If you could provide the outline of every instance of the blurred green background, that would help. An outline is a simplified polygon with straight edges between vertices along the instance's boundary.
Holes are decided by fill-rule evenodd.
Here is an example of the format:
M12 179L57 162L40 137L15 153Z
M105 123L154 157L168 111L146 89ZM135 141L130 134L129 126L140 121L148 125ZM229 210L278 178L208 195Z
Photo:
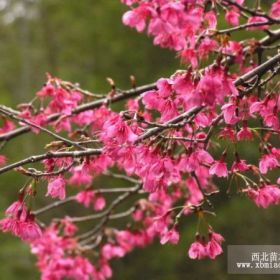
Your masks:
M116 0L84 0L80 1L72 0L63 1L51 0L0 0L0 103L11 106L30 100L45 81L45 73L48 72L62 79L80 83L82 87L96 92L105 92L109 90L105 77L112 77L119 88L130 88L129 75L134 74L139 85L155 81L158 77L171 75L180 65L173 52L152 46L152 40L122 25L121 17L126 8ZM181 240L178 246L161 246L157 242L148 248L135 251L123 259L113 262L115 280L142 280L217 279L280 279L277 275L235 276L226 274L226 244L280 244L279 232L280 228L279 207L271 207L266 210L259 209L245 198L225 196L226 180L220 183L223 195L217 199L216 218L211 220L215 230L222 233L226 239L224 247L225 253L215 261L192 261L187 256L187 248L194 238L196 222L195 218L186 217L181 225ZM0 233L0 279L15 280L39 279L39 275L35 267L35 258L30 255L28 246L11 236ZM45 137L33 137L29 135L10 142L1 153L8 154L10 162L29 154L41 152ZM0 198L1 218L5 208L16 199L17 190L24 182L22 177L12 172L1 176L0 181L1 194ZM250 161L256 161L258 154L257 146L245 144L240 148Z

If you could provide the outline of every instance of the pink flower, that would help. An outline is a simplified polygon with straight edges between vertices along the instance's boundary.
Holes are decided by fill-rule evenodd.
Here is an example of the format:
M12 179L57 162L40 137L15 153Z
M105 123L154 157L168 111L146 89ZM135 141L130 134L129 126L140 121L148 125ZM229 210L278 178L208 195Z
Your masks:
M0 230L4 232L10 232L15 235L18 236L19 231L20 227L20 221L17 219L13 217L8 217L1 220L0 221Z
M125 142L129 142L133 143L137 138L137 135L132 131L131 127L126 124L122 119L122 117L118 114L116 114L116 115L106 121L103 126L103 130L102 135L101 137L104 142L116 141L120 144L127 143Z
M190 48L185 48L181 51L180 56L183 63L191 63L191 65L193 68L197 68L198 64L198 58L197 53L194 49Z
M212 11L210 11L206 13L205 13L204 17L205 19L208 23L210 29L216 29L217 23L217 18L215 13L213 12L215 11L210 10Z
M180 238L178 231L173 226L173 228L169 230L165 230L161 235L160 242L162 245L167 244L165 243L170 242L172 244L177 244L179 240L179 236Z
M27 209L23 201L23 197L20 197L18 201L16 201L13 203L6 209L5 214L8 215L15 216L15 217L19 215L19 213L22 214L24 213L24 216L27 212Z
M33 215L28 212L26 213L20 209L16 214L6 218L0 220L0 229L4 232L10 232L16 236L20 237L22 240L30 242L33 241L38 238L42 235L42 232L40 228L34 221L34 215ZM6 210L10 213L14 213L15 209L19 206L14 204L13 203L12 208Z
M189 196L187 202L193 204L191 205L196 205L200 203L203 199L204 197L201 191L198 186L196 181L193 177L189 177L186 181L186 185L189 191Z
M18 234L22 240L30 242L35 240L40 237L41 237L42 233L42 232L39 226L35 223L33 219L28 219L27 221L20 224L19 232Z
M139 109L139 99L129 99L126 104L126 107L128 110L137 112Z
M279 18L280 16L280 0L277 0L277 1L273 3L270 11L270 16L274 18Z
M226 13L225 18L227 22L228 23L234 26L235 26L239 25L239 21L240 13L237 11L233 9L226 11Z
M154 156L156 157L152 157L151 162L142 167L140 171L139 170L139 175L143 177L143 188L149 192L153 192L164 189L172 182L178 182L180 179L180 174L178 168L174 164L173 160L171 158L167 157L162 158L158 156Z
M154 231L158 233L168 231L168 223L170 219L169 215L168 214L164 214L164 215L157 217L154 218L153 221L152 227Z
M199 46L198 52L200 56L205 57L207 57L209 53L209 52L214 51L218 48L218 43L214 40L207 37L203 40L201 42Z
M1 166L5 165L7 160L6 156L2 155L0 155L0 166Z
M236 41L230 41L224 46L223 51L225 54L234 55L236 56L235 60L237 61L235 62L241 63L243 60L243 48L241 43ZM235 95L237 95L236 93Z
M193 259L202 259L206 257L208 257L211 259L215 259L216 257L217 256L223 252L221 245L221 244L224 240L224 238L220 234L213 232L211 228L209 234L209 241L206 243L204 239L197 235L196 239L197 239L191 246L189 250L189 257Z
M217 76L213 73L211 72L207 72L201 79L197 85L197 89L200 94L202 100L208 105L212 106L217 100L217 98L221 99L220 95L224 95L221 77Z
M157 81L156 85L158 89L159 96L165 98L169 97L172 92L172 86L174 82L170 79L169 79L162 78Z
M106 205L106 201L103 196L102 196L98 194L97 196L93 190L85 190L78 193L75 198L77 202L78 202L85 205L84 206L88 208L91 204L92 205L95 211L99 211L103 209Z
M107 244L106 244L102 247L101 252L102 256L106 259L109 260L116 257L120 258L124 256L125 254L125 252L123 248L119 246L115 246L109 243Z
M133 212L132 216L134 220L134 221L138 222L142 220L144 218L144 214L142 210L141 209L137 209Z
M231 126L226 126L228 127L223 128L219 135L220 138L229 139L229 140L234 141L235 139L235 133L233 129L232 130Z
M254 136L252 132L247 126L248 125L244 125L241 129L237 134L237 138L239 141L242 140L251 140L255 137Z
M142 101L146 108L147 109L151 110L154 109L159 109L161 101L160 102L158 91L154 90L150 90L152 91L148 91L144 93L143 92L143 96Z
M103 209L104 209L104 208L106 205L106 201L104 197L100 195L96 195L93 200L93 207L95 211L99 211Z
M247 161L243 160L238 159L233 163L231 168L232 172L238 172L242 171L240 172L246 171L250 168L249 167L246 162Z
M94 196L94 194L95 196L94 191L90 190L86 190L79 192L76 196L75 198L77 202L84 204L84 206L88 208L93 201Z
M276 113L272 113L270 114L266 114L264 117L264 122L268 127L272 127L273 129L278 130L280 125L279 123L279 119Z
M81 185L87 185L91 183L93 179L92 175L89 174L89 166L86 164L82 164L80 165L75 167L71 169L72 174L73 174L69 179L69 183L72 185L80 186Z
M96 157L90 161L89 166L90 171L95 175L100 174L113 165L113 161L112 160L109 156L105 154L101 154L100 156Z
M72 236L76 233L78 229L76 225L72 222L70 218L67 217L63 219L62 218L61 223L64 227L64 234L67 236Z
M65 187L66 183L64 178L61 176L59 176L55 178L50 180L48 184L48 190L46 196L50 196L53 198L58 198L62 200L65 199L66 194L65 193Z
M238 108L237 107L236 105L231 103L228 103L222 106L222 111L224 116L225 122L226 124L230 124L232 125L238 122L239 121L239 117L236 116L236 112Z
M180 24L180 21L183 16L184 8L185 8L182 2L169 2L161 7L161 16L164 20L165 21L172 24L172 25L176 26Z
M225 164L224 160L219 160L221 161L215 161L215 163L210 167L209 172L211 175L215 175L219 177L226 177L228 176L228 172L226 162Z
M42 97L51 96L51 97L55 95L56 88L51 84L49 83L43 87L40 91L36 93L37 96Z
M260 172L263 174L266 174L268 171L269 170L273 169L279 166L278 160L277 159L275 155L271 154L265 154L267 155L263 155L260 160L259 165Z
M142 5L132 10L128 11L123 15L122 20L124 24L129 26L131 27L135 27L138 32L142 32L145 28L146 24L145 23L147 17L151 14L152 10L149 4L142 4Z
M280 200L280 189L275 185L266 185L256 189L254 189L250 188L244 191L248 193L248 195L250 199L251 199L255 202L257 206L261 207L266 208L271 204L279 204Z
M30 117L29 121L32 125L33 124L40 126L44 126L47 122L47 114L46 116L45 112L39 112L39 113L35 115ZM40 129L37 128L32 126L31 124L30 126L31 130L36 134L40 133Z
M4 119L2 127L0 129L0 135L8 132L14 129L15 127L14 123L12 121L5 119Z
M210 239L208 242L206 246L207 256L208 254L209 258L214 259L223 252L221 245L221 244L224 240L224 239L220 234L212 232L210 232L209 237L210 235Z
M260 23L261 24L253 27L248 28L248 30L266 30L268 27L269 26L264 24L268 21L266 18L259 16L253 16L248 19L248 24L252 24L256 23L256 24Z
M188 254L191 259L198 259L198 260L202 259L206 257L207 253L206 247L199 241L196 241L192 243L189 249Z

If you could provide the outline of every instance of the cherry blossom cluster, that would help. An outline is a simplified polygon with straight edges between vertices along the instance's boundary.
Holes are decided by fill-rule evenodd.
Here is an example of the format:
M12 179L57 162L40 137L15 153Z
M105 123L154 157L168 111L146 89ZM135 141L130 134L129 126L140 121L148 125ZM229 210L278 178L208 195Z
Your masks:
M163 244L169 243L175 245L180 242L180 229L192 214L197 218L197 231L193 232L194 240L186 252L191 259L215 258L223 252L222 245L224 239L209 222L209 215L215 214L211 197L219 195L221 179L228 193L245 196L259 207L266 208L280 203L280 148L278 144L280 131L279 114L280 109L279 86L277 76L280 72L280 56L277 52L280 30L275 29L280 22L280 1L274 1L267 13L257 0L257 6L247 7L242 0L235 1L227 0L121 0L130 8L123 16L123 22L141 32L145 30L154 38L154 44L178 52L182 63L180 70L173 70L171 76L159 78L155 83L136 87L136 78L131 76L131 90L120 90L113 79L108 78L109 90L108 94L96 94L81 88L79 84L69 82L48 75L46 83L37 93L32 101L22 104L15 110L0 104L1 125L0 130L1 154L0 159L0 175L13 170L26 179L19 190L18 199L5 211L5 216L0 222L1 231L11 233L29 244L32 252L38 257L37 265L44 280L56 279L103 280L112 277L111 260L123 257L136 248L142 248L158 240ZM1 153L9 141L27 133L44 134L53 139L46 144L43 154L33 155L16 162ZM244 142L258 147L257 162L247 156L239 146ZM43 192L47 198L55 201L38 207L38 197ZM125 100L122 111L114 111L112 104ZM242 32L248 36L242 41L235 40L235 32ZM265 35L259 40L253 39L253 31ZM67 204L72 204L63 216L59 210ZM219 22L225 19L228 29L220 29ZM51 219L42 216L51 212ZM117 226L113 221L123 219Z
M184 0L173 1L165 0L157 0L147 1L143 0L135 1L129 1L123 0L122 2L131 8L123 16L123 23L134 28L139 32L143 32L146 28L148 35L153 36L153 43L162 47L171 49L177 51L183 62L190 62L193 68L198 68L201 58L206 58L212 53L223 53L233 55L240 61L242 60L242 43L233 41L227 38L222 38L221 35L229 32L238 30L240 27L241 17L243 23L241 28L246 28L249 30L267 30L269 25L279 21L280 16L279 9L279 0L272 5L268 15L252 11L244 17L243 12L244 0L229 1L225 0L196 0L192 1ZM220 30L218 24L218 18L219 8L224 9L224 20L234 28L227 30Z

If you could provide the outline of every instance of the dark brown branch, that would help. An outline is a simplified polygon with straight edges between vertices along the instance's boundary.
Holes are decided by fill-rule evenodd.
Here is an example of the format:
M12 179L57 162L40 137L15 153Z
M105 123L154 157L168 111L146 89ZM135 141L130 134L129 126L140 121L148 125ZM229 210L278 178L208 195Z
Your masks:
M275 24L272 22L267 21L269 22L257 22L242 24L241 25L226 29L222 30L218 30L214 33L217 34L222 34L231 33L233 32L242 30L247 28L254 27L270 25Z
M23 174L27 176L28 176L36 178L43 177L55 176L59 175L68 171L74 166L75 162L72 162L72 163L65 167L63 167L57 170L50 172L42 172L42 171L31 168L28 168L27 170L22 167L20 167L16 170Z
M46 128L36 124L32 122L19 117L13 113L10 109L4 106L0 105L0 113L9 117L19 122L21 122L27 124L27 125L37 129L46 133L63 142L69 146L75 146L83 150L86 149L82 146L81 146L77 143L63 137L53 132Z
M44 154L32 156L22 160L6 166L2 168L0 168L0 174L4 173L15 168L31 163L33 163L52 158L62 158L64 157L77 158L94 155L100 155L102 151L101 149L86 149L88 150L79 151L75 151L55 152L48 152Z
M256 76L260 77L269 70L272 69L273 69L274 66L280 62L280 54L278 54L276 55L265 62L247 73L240 77L234 82L235 86L241 85L242 84L248 81L254 77Z
M240 10L251 15L252 16L257 16L262 17L267 19L273 23L278 24L280 23L280 20L272 18L268 14L251 9L245 6L239 4L235 1L229 0L222 0L222 2L223 2L236 7Z
M70 217L70 220L73 222L83 222L95 219L98 219L107 216L109 217L115 207L119 205L120 203L126 199L131 195L139 190L141 185L138 185L123 194L115 199L108 208L104 211L100 213L90 215L79 217Z
M95 109L100 107L105 104L110 103L114 103L128 98L133 97L150 90L155 89L156 89L156 85L154 84L148 84L137 88L124 91L110 98L108 97L87 103L81 105L72 111L72 115L73 115L89 110ZM28 126L23 126L0 136L0 142L3 141L7 141L13 138L26 133L30 131L30 127ZM58 120L62 115L63 114L57 113L52 115L51 115L47 118L48 123Z
M176 124L184 120L188 120L187 119L201 111L204 107L205 106L197 106L182 114L172 119L161 126L159 127L155 127L150 129L138 137L137 142L139 142L148 138L151 136L156 135L161 132L168 128L172 127L173 124ZM172 126L169 126L170 125Z
M32 212L35 216L41 215L42 214L50 210L54 209L63 205L69 202L74 201L76 200L76 196L71 196L63 200L57 201L54 202L39 209ZM98 194L102 194L111 193L109 194L118 193L132 192L136 189L133 187L129 187L131 188L107 188L94 190L95 193Z
M39 209L32 212L35 216L37 216L46 212L52 209L58 208L59 207L70 202L75 200L75 196L71 196L63 200L57 201L54 202Z

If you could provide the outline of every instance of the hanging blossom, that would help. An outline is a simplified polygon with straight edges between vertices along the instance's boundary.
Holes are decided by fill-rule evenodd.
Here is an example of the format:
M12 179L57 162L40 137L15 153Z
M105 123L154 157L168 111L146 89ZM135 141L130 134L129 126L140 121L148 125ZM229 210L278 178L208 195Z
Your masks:
M15 202L7 208L6 212L6 218L0 220L0 229L4 232L10 232L14 235L20 237L23 241L27 241L29 242L35 240L40 237L42 233L41 229L35 221L35 218L26 207L23 201L23 197L20 196L18 201Z
M207 257L211 259L214 259L223 252L221 245L221 244L224 240L224 238L219 234L212 231L209 231L208 241L206 241L205 237L198 235L196 237L196 241L193 243L191 245L188 252L190 258L193 259L202 259Z

